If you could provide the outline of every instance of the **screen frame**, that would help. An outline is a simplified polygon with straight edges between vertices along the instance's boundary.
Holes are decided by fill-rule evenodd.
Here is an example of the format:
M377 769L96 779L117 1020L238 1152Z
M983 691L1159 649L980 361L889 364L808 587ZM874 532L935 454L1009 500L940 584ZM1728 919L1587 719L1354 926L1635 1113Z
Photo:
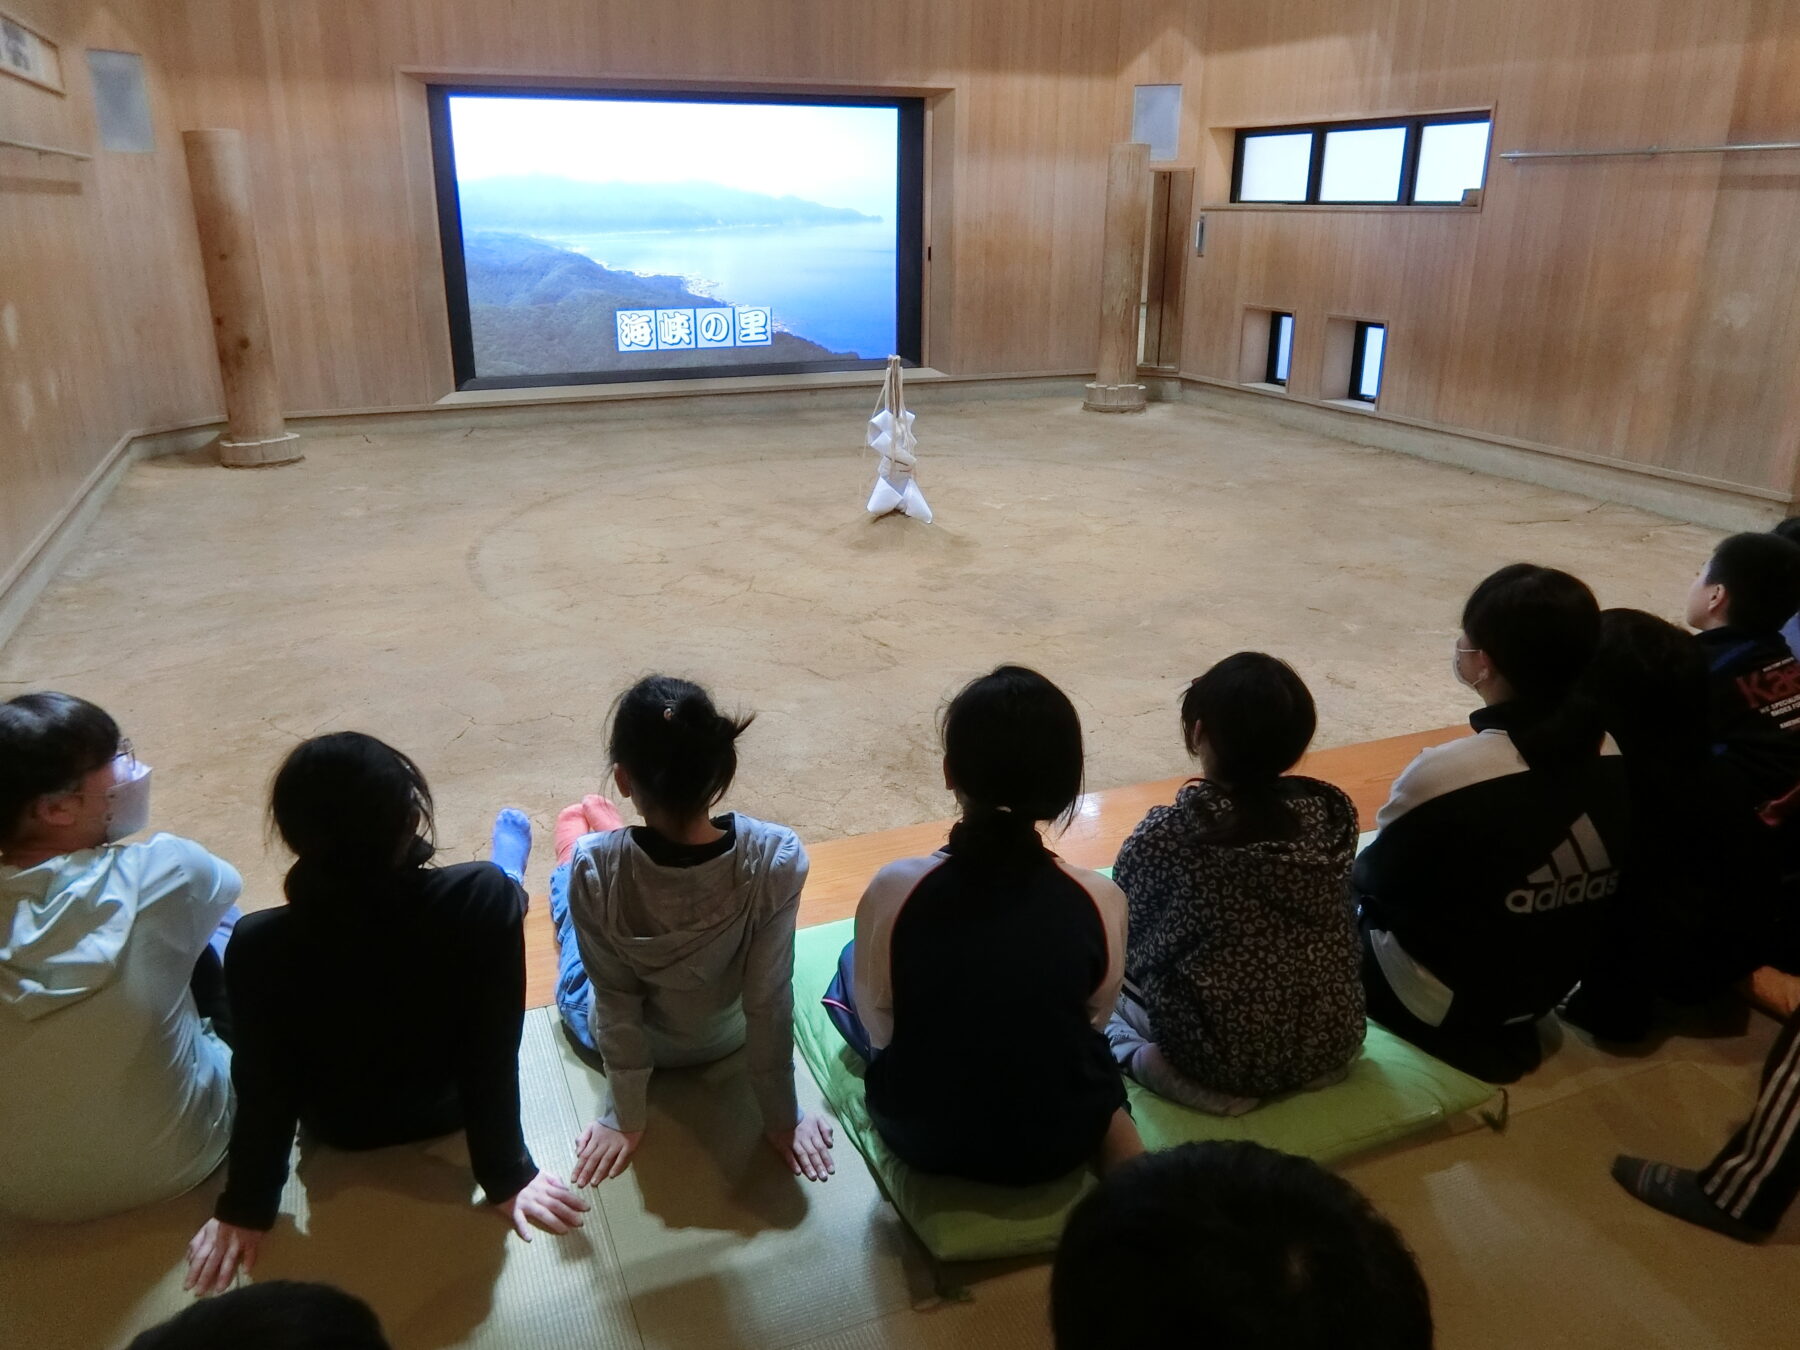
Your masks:
M924 306L925 98L919 96L858 94L805 94L707 91L604 86L521 86L427 83L426 90L439 235L442 257L454 385L457 392L570 385L656 382L662 380L780 376L885 368L887 358L680 367L656 370L551 372L511 376L477 376L450 114L450 98L457 96L512 98L577 98L621 101L890 108L898 113L896 157L896 353L908 368L921 366Z

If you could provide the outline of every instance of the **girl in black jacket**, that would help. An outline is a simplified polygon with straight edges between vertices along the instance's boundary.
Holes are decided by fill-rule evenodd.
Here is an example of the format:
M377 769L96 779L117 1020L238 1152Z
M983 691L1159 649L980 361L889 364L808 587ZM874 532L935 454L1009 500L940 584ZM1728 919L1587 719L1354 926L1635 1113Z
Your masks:
M588 1205L558 1177L539 1170L526 1147L519 1122L518 1057L524 1007L523 887L530 826L519 812L503 812L495 830L495 861L432 868L432 799L423 775L407 756L366 734L340 733L306 740L289 754L273 783L269 817L297 859L285 878L287 904L245 917L226 951L225 974L237 1034L232 1069L238 1101L226 1185L211 1218L189 1244L187 1287L206 1294L228 1287L240 1266L248 1271L276 1218L297 1125L333 1147L362 1151L465 1131L475 1176L488 1198L528 1241L532 1225L558 1234L580 1224Z

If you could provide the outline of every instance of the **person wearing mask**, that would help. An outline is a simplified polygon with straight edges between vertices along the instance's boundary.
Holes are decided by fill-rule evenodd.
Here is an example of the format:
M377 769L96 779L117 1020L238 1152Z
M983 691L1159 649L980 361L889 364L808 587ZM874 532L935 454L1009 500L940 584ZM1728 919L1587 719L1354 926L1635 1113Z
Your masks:
M138 844L125 841L148 826L151 776L112 717L91 702L62 693L38 691L0 705L0 1017L0 1215L39 1220L83 1220L126 1210L185 1192L209 1176L224 1155L233 1112L229 1048L196 1004L193 987L202 958L212 967L242 885L237 871L193 841L161 832Z
M1484 703L1470 718L1475 735L1424 751L1402 772L1378 816L1376 837L1358 859L1353 873L1364 942L1363 979L1369 1016L1419 1047L1476 1077L1499 1084L1514 1082L1542 1060L1536 1024L1574 988L1600 939L1629 856L1629 791L1622 759L1582 681L1599 643L1601 613L1589 588L1566 572L1519 562L1492 573L1468 597L1451 655L1453 674Z

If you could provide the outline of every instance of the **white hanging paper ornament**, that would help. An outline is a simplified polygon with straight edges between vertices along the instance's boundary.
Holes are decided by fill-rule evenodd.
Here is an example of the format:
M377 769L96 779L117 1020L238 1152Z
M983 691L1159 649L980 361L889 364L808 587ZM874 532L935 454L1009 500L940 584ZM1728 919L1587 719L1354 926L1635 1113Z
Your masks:
M897 511L928 524L934 517L916 482L916 438L913 432L914 414L904 408L901 359L891 355L876 412L869 421L866 446L880 457L877 478L867 506L868 513L878 516Z

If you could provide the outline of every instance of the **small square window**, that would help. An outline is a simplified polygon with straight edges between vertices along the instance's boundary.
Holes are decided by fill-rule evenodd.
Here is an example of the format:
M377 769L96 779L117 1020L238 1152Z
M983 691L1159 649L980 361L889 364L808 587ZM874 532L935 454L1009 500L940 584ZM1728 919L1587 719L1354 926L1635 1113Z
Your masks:
M1291 364L1294 318L1291 313L1272 312L1269 317L1269 340L1265 378L1266 383L1283 386L1287 386Z
M1314 132L1291 133L1245 135L1242 139L1239 157L1240 180L1237 200L1249 202L1302 202L1307 199Z
M1467 189L1478 189L1483 187L1490 129L1489 120L1427 124L1422 131L1413 201L1421 203L1460 203Z
M1323 170L1318 198L1322 202L1388 203L1400 200L1408 128L1396 126L1328 131L1325 136Z
M1382 376L1386 331L1383 323L1357 322L1348 393L1350 398L1370 403L1377 402Z

